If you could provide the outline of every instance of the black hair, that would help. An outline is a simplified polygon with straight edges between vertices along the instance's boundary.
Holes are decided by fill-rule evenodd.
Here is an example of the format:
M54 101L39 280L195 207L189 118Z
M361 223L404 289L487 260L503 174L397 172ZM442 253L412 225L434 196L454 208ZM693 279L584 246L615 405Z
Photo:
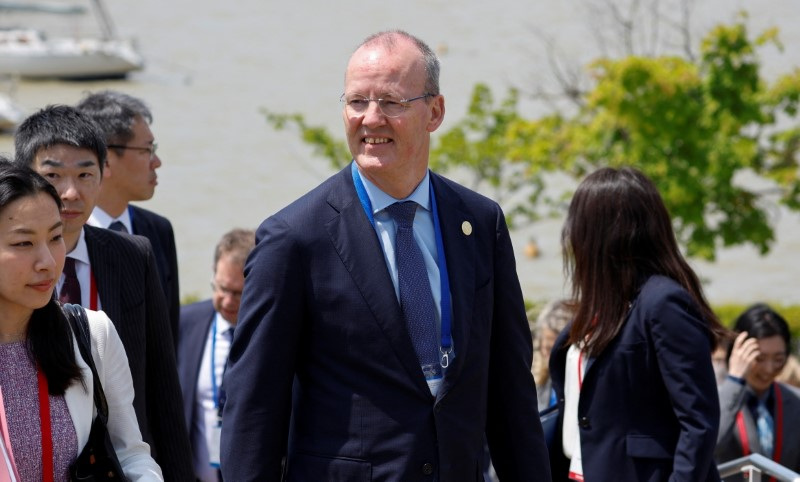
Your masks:
M118 91L106 90L87 94L75 107L93 119L101 129L107 145L126 145L134 136L133 127L137 119L141 119L149 124L152 123L152 114L147 105L140 99ZM118 155L122 155L122 148L112 147Z
M72 331L58 301L53 296L45 306L34 310L28 324L26 342L30 356L41 368L47 380L50 395L63 395L68 387L75 381L83 382L82 374L75 358ZM62 204L56 189L40 175L28 167L14 164L0 155L0 212L13 202L22 198L44 194L52 197L56 209L60 211Z
M791 343L791 337L789 327L787 321L779 314L768 305L764 303L756 303L748 308L742 313L738 317L735 322L734 329L738 333L746 331L750 337L758 339L768 338L774 336L780 336L785 342L787 356L790 351Z
M15 162L33 168L37 153L42 149L46 149L61 144L86 149L94 153L97 158L101 175L106 161L107 151L105 139L100 128L88 115L82 113L73 107L64 105L49 105L25 119L15 132Z
M585 342L585 350L592 356L598 356L615 337L625 320L629 303L635 298L642 282L652 275L661 275L671 278L688 292L708 325L710 336L715 347L718 339L728 334L706 301L698 278L681 254L667 209L654 183L641 172L633 168L624 167L619 169L602 168L587 176L579 185L570 204L567 218L562 231L562 242L565 268L572 281L573 300L576 312L569 339L570 343Z

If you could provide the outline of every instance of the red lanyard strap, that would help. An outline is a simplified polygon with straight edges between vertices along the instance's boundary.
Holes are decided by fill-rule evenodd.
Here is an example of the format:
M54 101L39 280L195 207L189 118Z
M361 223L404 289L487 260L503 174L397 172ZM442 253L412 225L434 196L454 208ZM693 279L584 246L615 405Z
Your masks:
M776 462L780 464L783 440L783 406L782 393L778 383L773 383L775 399L775 409L776 415L774 424L775 436L775 442L772 459ZM751 450L747 430L742 409L736 414L736 423L740 438L744 457L751 454ZM772 477L771 481L776 480Z
M43 482L53 482L54 476L52 435L48 384L45 376L40 367L37 366L39 405L39 410L41 434L41 442L42 472Z

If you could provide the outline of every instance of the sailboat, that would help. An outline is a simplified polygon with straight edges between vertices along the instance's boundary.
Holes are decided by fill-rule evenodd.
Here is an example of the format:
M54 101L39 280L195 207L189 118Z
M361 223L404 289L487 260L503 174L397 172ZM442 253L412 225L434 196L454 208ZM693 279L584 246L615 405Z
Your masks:
M22 109L17 105L7 96L1 93L0 94L0 131L11 131L25 118L25 114Z
M101 0L92 0L92 4L101 29L101 35L97 37L69 37L49 38L40 30L32 28L0 28L0 74L29 78L52 78L75 79L123 77L129 72L141 70L145 63L133 40L121 38L117 36L110 18ZM79 14L86 10L78 6L32 5L13 3L0 3L0 11L7 10L57 13L62 14Z

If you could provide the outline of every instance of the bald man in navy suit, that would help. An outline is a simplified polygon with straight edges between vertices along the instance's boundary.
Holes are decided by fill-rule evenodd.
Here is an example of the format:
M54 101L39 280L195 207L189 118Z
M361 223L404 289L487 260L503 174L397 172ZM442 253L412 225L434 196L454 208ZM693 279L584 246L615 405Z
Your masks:
M222 472L226 481L483 481L484 446L487 441L497 473L502 481L550 481L548 456L538 416L535 386L531 373L532 346L509 234L499 205L428 170L429 134L438 128L444 117L444 99L438 88L439 60L423 42L402 31L382 32L362 43L349 60L342 99L345 128L354 163L267 220L257 230L257 244L246 265L244 294L226 376L227 396L222 427ZM418 294L426 309L418 311L408 292ZM395 209L410 209L410 217L395 218ZM434 346L435 363L428 363L428 346ZM407 237L409 221L413 221L412 240Z

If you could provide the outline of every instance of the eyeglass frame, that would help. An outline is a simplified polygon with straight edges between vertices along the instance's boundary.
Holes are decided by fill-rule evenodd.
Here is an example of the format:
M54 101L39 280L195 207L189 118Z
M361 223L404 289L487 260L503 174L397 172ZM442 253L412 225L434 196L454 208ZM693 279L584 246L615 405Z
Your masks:
M107 148L128 149L133 150L148 151L150 154L150 160L153 160L155 158L157 149L158 147L158 143L154 142L151 146L147 147L134 146L120 145L107 145Z
M359 116L365 115L369 107L369 103L376 102L381 113L388 118L397 118L403 115L407 111L410 106L410 103L416 100L437 96L435 94L427 92L421 95L411 98L405 99L391 100L403 106L403 110L399 113L395 115L390 115L385 112L381 102L388 100L383 98L370 98L361 94L351 94L359 96L362 100L367 101L367 105L362 113L355 113ZM346 98L347 93L342 93L339 100L344 106L345 109L351 106Z
M210 283L211 287L214 292L218 292L225 296L231 296L235 300L241 300L243 292L238 290L233 290L223 286L212 279Z

